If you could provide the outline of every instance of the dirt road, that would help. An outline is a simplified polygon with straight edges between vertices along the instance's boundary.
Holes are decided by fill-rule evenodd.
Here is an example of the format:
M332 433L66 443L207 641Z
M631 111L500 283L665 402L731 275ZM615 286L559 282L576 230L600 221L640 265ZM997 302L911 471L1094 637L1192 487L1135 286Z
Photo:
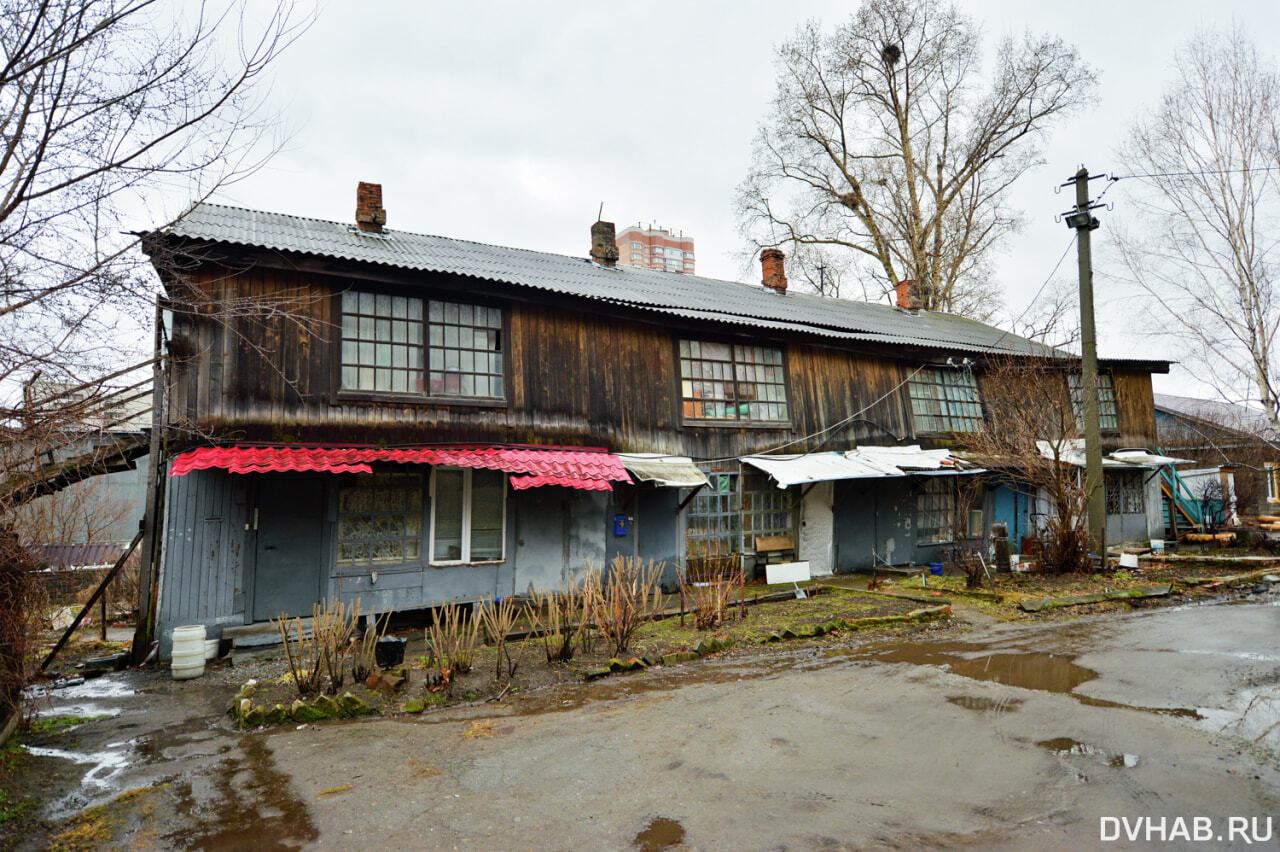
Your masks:
M141 693L104 700L123 711L115 719L86 724L77 737L82 754L99 754L124 741L123 758L93 777L98 767L53 754L38 761L74 789L51 801L51 813L136 790L100 831L122 844L150 843L154 848L559 849L661 848L672 843L703 849L789 849L966 845L1002 848L1126 847L1123 831L1153 829L1143 818L1164 818L1165 849L1183 845L1176 826L1223 836L1223 845L1267 847L1280 843L1280 686L1280 605L1254 603L1165 609L1047 624L982 627L941 643L778 654L744 661L705 661L448 715L305 727L264 734L237 735L193 712L199 691L152 679ZM1121 842L1102 842L1114 828Z

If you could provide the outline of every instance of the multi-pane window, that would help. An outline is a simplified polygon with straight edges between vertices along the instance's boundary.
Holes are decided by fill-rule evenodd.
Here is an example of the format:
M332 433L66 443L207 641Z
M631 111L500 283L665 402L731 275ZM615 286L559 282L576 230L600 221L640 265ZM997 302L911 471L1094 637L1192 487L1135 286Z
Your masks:
M505 397L501 312L498 308L347 290L342 296L341 390L443 397L498 399Z
M1106 513L1110 515L1123 514L1145 514L1144 473L1140 471L1110 471L1104 476L1105 486Z
M950 477L924 477L922 489L917 492L915 510L917 544L950 543L954 537L957 506L956 489Z
M735 469L706 471L711 487L702 490L691 501L687 516L686 553L688 558L694 559L754 551L755 538L762 536L795 536L796 496L792 490L772 487L764 476L753 473L744 474Z
M1098 384L1099 427L1104 430L1118 430L1119 426L1115 392L1111 374L1098 373ZM1084 407L1083 379L1080 373L1070 373L1068 379L1072 403L1078 426L1083 429Z
M433 396L500 397L504 395L503 362L501 340L501 311L496 308L431 300L428 304L429 335L428 348L428 366L429 394Z
M789 416L781 351L775 348L700 341L681 340L679 344L680 358L682 413L685 419L772 422L789 423Z
M970 371L958 369L923 368L909 379L908 386L916 432L974 432L983 430L983 413L977 382Z
M504 558L506 475L499 471L476 469L434 468L432 484L432 526L431 559L432 564L498 561Z
M354 484L339 488L338 500L337 565L342 566L382 566L415 562L419 559L422 536L422 477L417 474L362 474L356 476Z
M416 393L421 391L422 359L422 303L420 299L363 292L346 291L342 297L341 385L343 389L392 393Z

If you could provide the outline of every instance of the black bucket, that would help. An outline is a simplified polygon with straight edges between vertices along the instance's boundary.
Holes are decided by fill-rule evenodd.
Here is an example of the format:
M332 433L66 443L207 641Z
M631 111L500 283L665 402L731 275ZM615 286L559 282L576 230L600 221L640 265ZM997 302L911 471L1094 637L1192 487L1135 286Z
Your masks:
M384 669L399 665L403 663L407 639L392 637L386 637L378 640L375 647L375 660L377 665Z

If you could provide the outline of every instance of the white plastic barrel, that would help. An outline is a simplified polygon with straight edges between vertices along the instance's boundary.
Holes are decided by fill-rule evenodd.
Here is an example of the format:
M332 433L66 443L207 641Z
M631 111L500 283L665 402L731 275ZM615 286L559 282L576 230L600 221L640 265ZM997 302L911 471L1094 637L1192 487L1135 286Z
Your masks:
M209 639L204 642L204 657L207 662L216 659L218 655L219 645L219 639Z
M205 627L201 624L176 627L172 632L172 649L171 672L173 678L177 680L195 678L203 675L205 668Z

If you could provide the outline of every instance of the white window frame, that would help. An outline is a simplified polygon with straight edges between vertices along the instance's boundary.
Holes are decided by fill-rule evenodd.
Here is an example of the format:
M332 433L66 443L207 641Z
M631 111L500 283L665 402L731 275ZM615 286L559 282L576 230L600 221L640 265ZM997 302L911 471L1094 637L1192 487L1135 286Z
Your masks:
M499 558L474 561L470 558L472 530L471 525L473 468L463 468L448 466L435 466L431 471L429 491L431 507L430 514L430 529L427 556L428 564L432 566L498 564L505 561L506 548L508 479L503 476L501 532L501 551L503 555ZM462 558L455 560L436 560L435 555L436 531L436 474L438 470L460 470L464 472L463 483L462 514Z

